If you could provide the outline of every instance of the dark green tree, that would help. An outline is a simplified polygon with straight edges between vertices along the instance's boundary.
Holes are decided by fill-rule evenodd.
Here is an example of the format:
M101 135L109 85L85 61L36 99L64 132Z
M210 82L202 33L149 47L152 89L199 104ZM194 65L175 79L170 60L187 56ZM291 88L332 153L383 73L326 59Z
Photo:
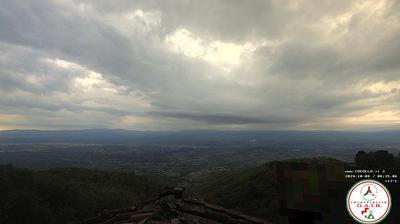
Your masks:
M375 151L369 152L367 153L363 151L359 151L356 155L354 159L357 166L362 168L371 169L391 169L395 168L395 163L396 159L393 154L392 154L385 150L377 150L379 151Z

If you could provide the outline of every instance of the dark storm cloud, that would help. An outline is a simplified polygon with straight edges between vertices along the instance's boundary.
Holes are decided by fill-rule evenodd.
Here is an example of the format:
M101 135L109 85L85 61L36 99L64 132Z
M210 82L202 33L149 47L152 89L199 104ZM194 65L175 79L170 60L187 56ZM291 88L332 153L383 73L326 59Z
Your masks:
M362 128L363 124L382 126L382 122L395 122L400 119L398 99L400 86L400 43L399 3L395 0L379 1L296 1L284 2L275 0L237 1L220 0L216 1L129 1L121 0L53 1L49 0L23 1L1 1L0 16L0 118L18 115L14 124L9 121L0 128L114 127L148 129L174 129L191 127L192 123L203 124L203 128L222 128L236 125L251 129L277 128L310 129L324 128L341 129ZM353 123L354 117L361 117L359 123ZM385 114L386 118L381 120L379 113Z

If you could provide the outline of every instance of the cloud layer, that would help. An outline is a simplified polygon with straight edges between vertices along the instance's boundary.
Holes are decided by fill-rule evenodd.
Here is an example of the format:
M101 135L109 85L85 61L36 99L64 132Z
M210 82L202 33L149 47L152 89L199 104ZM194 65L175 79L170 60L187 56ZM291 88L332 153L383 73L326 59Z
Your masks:
M314 1L296 0L285 2L276 0L254 1L219 0L214 1L96 0L90 1L44 0L26 1L2 1L0 13L0 129L32 129L122 128L144 130L209 129L351 129L363 130L400 128L400 2L395 0Z

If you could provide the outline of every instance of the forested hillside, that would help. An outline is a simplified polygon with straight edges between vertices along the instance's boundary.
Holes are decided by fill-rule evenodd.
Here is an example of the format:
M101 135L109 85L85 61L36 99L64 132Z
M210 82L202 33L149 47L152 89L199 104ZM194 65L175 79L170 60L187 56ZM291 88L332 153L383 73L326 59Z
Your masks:
M279 216L277 176L276 168L277 162L273 161L257 167L240 169L233 171L222 172L211 175L203 179L191 189L191 193L196 196L203 198L207 201L219 204L228 208L242 211L250 215L266 219L270 221L277 222ZM400 169L400 157L382 150L374 152L367 152L361 151L354 157L355 163L347 163L335 159L322 157L318 158L311 158L287 160L285 161L295 162L321 164L327 165L331 164L344 165L348 165L360 168L369 168L395 170L395 173L398 173Z
M160 190L160 185L144 176L139 176L132 172L119 172L92 170L73 168L55 169L43 171L38 171L23 169L19 169L12 166L0 166L0 217L1 223L13 224L30 223L51 224L64 223L89 217L104 209L109 209L118 208L131 205L136 202L149 197Z
M133 172L123 171L106 171L75 168L64 168L44 170L33 170L16 168L10 165L2 165L0 169L0 223L11 224L33 224L37 223L44 224L67 223L71 221L81 220L95 215L105 209L112 209L130 206L153 197L163 190L166 177L157 177L145 175L138 175ZM216 172L198 180L190 185L185 195L203 199L207 202L221 205L226 208L237 210L250 215L278 223L279 215L279 205L277 166L279 162L275 161L249 168L245 168ZM355 157L355 163L351 164L339 160L323 157L286 160L290 162L311 163L329 165L334 164L349 165L361 168L365 167L399 169L400 158L386 151L368 152L360 151ZM344 173L339 174L342 178Z
M242 211L248 214L267 219L267 220L277 222L279 214L278 204L276 166L276 162L270 162L260 166L228 172L223 172L209 176L193 187L192 192L193 194L203 198L208 201L215 203L220 204L229 208ZM324 164L333 163L343 163L337 160L325 158L316 158L314 159L303 159L291 160L289 161L304 162L311 162Z

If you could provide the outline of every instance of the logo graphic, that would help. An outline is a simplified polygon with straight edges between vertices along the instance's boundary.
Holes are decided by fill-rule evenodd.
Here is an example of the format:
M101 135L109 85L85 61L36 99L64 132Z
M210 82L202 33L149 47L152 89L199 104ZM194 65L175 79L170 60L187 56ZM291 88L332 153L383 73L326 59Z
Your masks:
M364 200L369 201L375 199L377 195L377 187L375 185L371 184L366 184L362 186L361 191L362 196Z
M389 214L391 206L391 197L389 192L385 186L381 183L377 181L373 180L364 180L355 184L349 191L347 195L346 202L347 209L351 217L355 220L360 223L377 223L381 221Z

